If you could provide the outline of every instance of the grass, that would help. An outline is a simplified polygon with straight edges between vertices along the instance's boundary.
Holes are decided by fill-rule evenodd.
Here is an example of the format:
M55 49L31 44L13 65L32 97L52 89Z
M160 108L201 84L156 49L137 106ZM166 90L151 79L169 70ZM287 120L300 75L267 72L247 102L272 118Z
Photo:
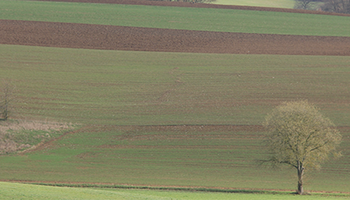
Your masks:
M234 193L227 193L219 192L215 193L201 192L175 191L148 190L128 189L98 189L78 188L56 187L31 185L14 183L8 183L0 182L0 193L3 200L16 199L26 199L30 200L33 199L37 200L56 199L72 199L76 200L83 199L95 200L99 199L136 200L144 200L148 199L159 200L166 200L170 199L177 200L207 200L218 199L222 200L235 199L248 199L253 200L257 199L261 200L268 199L301 199L305 200L320 199L330 200L335 199L342 199L348 196L322 196L318 195L306 196L298 196L284 193L270 194L256 194Z
M263 0L265 1L257 0L218 0L214 2L214 4L233 5L250 6L267 7L286 8L293 8L295 3L295 1L291 0Z
M324 36L350 36L350 22L349 17L322 15L255 11L224 9L192 8L145 6L131 5L74 3L52 2L20 1L2 0L0 3L0 19L23 20L78 23L95 24L126 26L177 29L211 31L252 33L275 34L307 35Z

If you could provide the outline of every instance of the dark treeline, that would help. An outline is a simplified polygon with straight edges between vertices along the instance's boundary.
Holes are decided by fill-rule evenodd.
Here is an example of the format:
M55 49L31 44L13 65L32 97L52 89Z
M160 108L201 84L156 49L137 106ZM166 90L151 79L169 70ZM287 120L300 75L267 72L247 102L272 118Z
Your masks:
M217 1L215 0L152 0L155 1L168 1L177 2L181 2L196 3L209 3Z
M345 13L349 13L350 15L350 0L324 0L324 4L321 7L322 10L325 11L330 12Z
M295 4L294 8L296 9L315 10L317 9L318 10L329 12L344 13L350 13L350 0L295 0Z

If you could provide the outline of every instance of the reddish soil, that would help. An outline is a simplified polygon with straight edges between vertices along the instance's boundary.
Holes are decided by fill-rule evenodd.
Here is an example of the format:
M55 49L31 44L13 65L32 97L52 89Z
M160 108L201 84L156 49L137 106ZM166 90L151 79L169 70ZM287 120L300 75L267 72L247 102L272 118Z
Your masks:
M37 46L77 48L115 50L146 51L175 52L214 53L245 54L272 54L295 55L337 55L350 56L350 37L325 37L260 34L232 33L178 30L113 26L78 24L41 22L0 20L0 44L30 45ZM310 13L317 14L340 15L333 13L288 9L256 7L219 5L211 4L195 4L180 2L172 2L141 0L45 0L49 1L78 2L100 3L168 6L234 9L287 12Z
M54 47L79 48L94 49L117 50L144 51L179 52L212 53L247 54L272 54L295 55L335 55L350 56L350 37L299 36L285 35L258 34L216 32L179 30L148 28L96 25L65 23L37 22L30 21L0 20L0 44L28 45Z

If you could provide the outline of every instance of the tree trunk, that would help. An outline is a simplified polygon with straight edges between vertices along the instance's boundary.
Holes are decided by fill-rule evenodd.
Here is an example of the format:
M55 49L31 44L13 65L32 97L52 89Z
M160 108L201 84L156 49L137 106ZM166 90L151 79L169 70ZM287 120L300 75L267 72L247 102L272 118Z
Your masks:
M298 194L302 195L304 191L303 190L303 180L304 168L302 162L298 161L298 170L297 168L298 172Z

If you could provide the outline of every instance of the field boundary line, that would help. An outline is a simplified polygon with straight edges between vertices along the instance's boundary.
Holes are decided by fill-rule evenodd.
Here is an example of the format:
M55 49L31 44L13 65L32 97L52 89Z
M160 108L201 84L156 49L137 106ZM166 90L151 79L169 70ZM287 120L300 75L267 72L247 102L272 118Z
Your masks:
M150 185L121 184L99 183L90 183L78 182L74 183L70 182L57 182L43 181L43 182L24 180L0 180L0 181L5 182L28 184L38 185L45 186L64 187L85 188L98 188L121 189L130 189L153 190L167 190L178 191L201 192L209 192L232 193L244 193L267 194L297 194L296 190L280 189L273 189L251 188L234 188L212 187L188 186L172 186ZM308 190L307 192L313 195L341 196L350 196L350 192L330 191L320 191Z

